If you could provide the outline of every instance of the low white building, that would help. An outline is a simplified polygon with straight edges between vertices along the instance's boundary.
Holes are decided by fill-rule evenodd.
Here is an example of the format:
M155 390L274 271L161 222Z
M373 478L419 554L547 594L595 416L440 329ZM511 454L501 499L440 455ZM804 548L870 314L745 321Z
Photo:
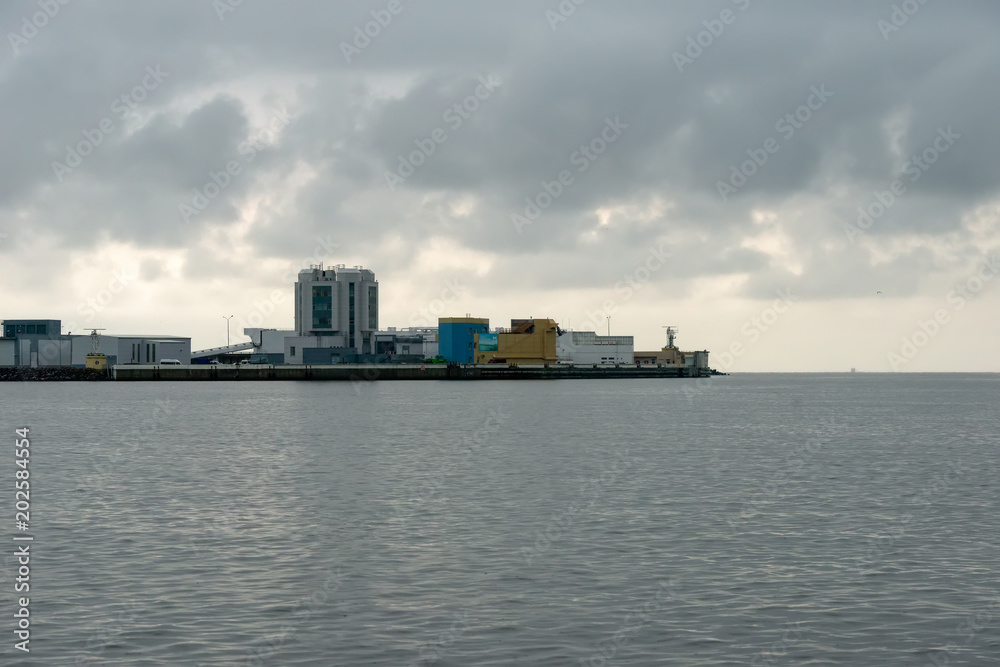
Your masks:
M293 365L312 364L342 363L346 361L353 361L352 355L356 355L354 348L347 348L347 337L343 335L321 336L305 336L291 335L283 338L284 350L284 363Z
M609 364L634 364L634 338L630 336L600 336L592 331L566 331L557 337L556 341L558 362L578 365Z
M248 336L253 344L255 353L268 354L283 354L285 350L284 338L291 336L295 336L298 334L293 330L250 328L244 328L243 333Z
M366 355L358 355L355 347L350 347L348 336L343 334L325 335L302 335L293 330L246 328L242 332L252 341L254 354L266 354L272 362L297 365L306 364L355 362L369 362L379 357L396 357L431 358L438 355L437 327L417 327L399 328L391 327L386 330L373 332L371 339L373 351Z
M0 345L0 365L10 365L35 367L56 366L85 366L87 354L93 351L93 336L89 334L79 335L61 334L61 320L4 320ZM191 339L187 337L119 335L100 334L97 338L97 351L107 356L109 364L156 364L162 358L176 359L184 363L191 363Z
M161 359L177 359L183 364L191 363L191 339L187 337L130 335L125 336L103 335L99 337L98 350L107 356L110 364L158 364ZM72 366L85 366L86 357L92 350L92 335L72 335Z
M412 327L402 328L390 327L386 330L375 332L374 336L375 344L375 354L384 354L400 356L418 356L422 358L433 358L439 354L438 333L437 327Z

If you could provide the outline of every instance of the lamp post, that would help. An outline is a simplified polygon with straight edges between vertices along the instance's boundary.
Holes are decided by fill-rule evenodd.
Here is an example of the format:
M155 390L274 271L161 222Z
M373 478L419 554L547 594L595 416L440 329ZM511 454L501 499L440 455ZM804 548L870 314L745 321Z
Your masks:
M230 320L235 316L231 315L229 316L223 316L223 318L227 320L227 347L229 347L230 343Z
M610 325L611 315L606 316L607 322L607 334L610 339ZM617 358L617 346L615 343L615 348L613 360L614 364L617 366L618 359ZM609 341L609 344L612 344L612 341Z

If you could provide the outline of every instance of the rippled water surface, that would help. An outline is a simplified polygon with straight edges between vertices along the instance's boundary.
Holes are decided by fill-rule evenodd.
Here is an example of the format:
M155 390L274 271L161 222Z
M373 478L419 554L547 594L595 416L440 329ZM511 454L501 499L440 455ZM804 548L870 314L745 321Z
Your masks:
M1000 665L1000 376L996 375L744 375L701 380L322 383L5 383L0 388L3 426L12 445L15 426L31 427L31 654L13 649L13 450L0 461L8 507L0 601L6 610L0 664L247 665L869 665Z

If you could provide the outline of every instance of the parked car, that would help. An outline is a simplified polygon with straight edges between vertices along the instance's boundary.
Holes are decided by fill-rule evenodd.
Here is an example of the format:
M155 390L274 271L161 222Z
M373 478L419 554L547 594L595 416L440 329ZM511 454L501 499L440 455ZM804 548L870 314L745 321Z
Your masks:
M176 359L161 359L159 362L160 365L182 365L181 361Z

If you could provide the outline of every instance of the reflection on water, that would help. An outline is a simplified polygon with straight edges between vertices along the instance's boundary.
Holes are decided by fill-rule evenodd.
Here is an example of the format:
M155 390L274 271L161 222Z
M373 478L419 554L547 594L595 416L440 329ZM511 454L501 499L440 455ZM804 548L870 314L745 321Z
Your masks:
M255 665L527 665L932 664L995 664L1000 654L1000 523L997 464L1000 381L991 375L749 375L697 380L373 383L7 384L1 387L6 428L32 427L32 664ZM3 604L12 608L14 566L8 558L1 569ZM2 664L27 664L8 640L0 649ZM6 480L14 474L12 458L1 463Z

